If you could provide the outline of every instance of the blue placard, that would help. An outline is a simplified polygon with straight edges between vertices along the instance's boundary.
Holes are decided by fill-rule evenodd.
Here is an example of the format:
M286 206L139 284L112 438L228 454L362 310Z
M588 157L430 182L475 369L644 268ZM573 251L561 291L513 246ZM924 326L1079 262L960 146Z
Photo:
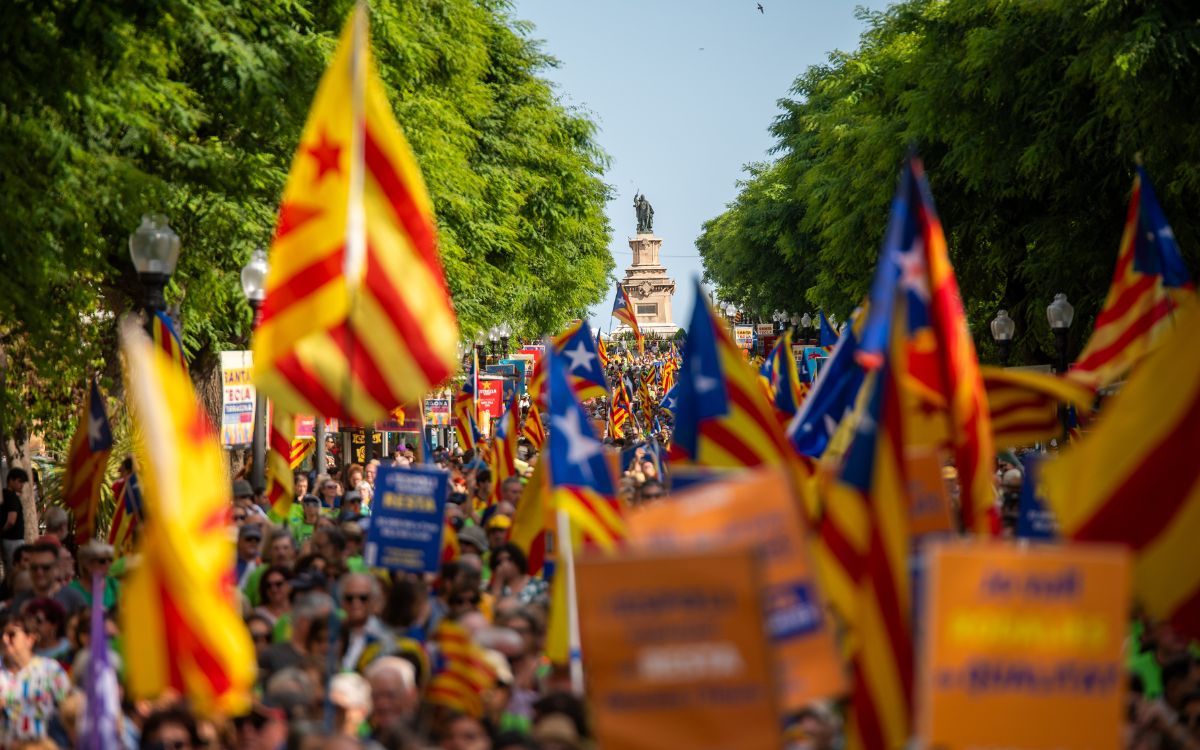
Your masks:
M364 561L368 566L413 572L437 572L440 568L445 509L448 493L448 472L426 466L416 467L402 467L384 466L379 469L376 479L376 496L372 504L371 522L364 551Z
M1060 537L1056 518L1036 492L1037 474L1040 469L1041 458L1037 454L1029 453L1021 457L1023 468L1023 482L1019 501L1016 534L1018 538L1051 540Z

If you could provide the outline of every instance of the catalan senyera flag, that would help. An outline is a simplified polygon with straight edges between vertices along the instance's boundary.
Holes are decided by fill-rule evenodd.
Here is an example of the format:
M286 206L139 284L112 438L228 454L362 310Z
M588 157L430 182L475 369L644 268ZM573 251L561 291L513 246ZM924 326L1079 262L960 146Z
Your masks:
M1059 522L1063 536L1074 540L1121 543L1134 552L1134 597L1153 617L1170 621L1188 638L1200 638L1200 566L1196 565L1196 541L1200 536L1200 464L1195 453L1200 443L1200 350L1193 339L1200 324L1200 310L1193 304L1180 311L1179 324L1166 333L1159 346L1134 371L1087 436L1055 460L1045 462L1041 477L1044 493Z
M524 487L514 516L509 540L518 545L526 555L528 562L528 574L534 576L542 573L550 556L554 553L552 541L556 522L551 496L547 483L549 461L540 461L535 465L533 473Z
M478 359L476 351L472 348L472 367L464 381L462 388L456 393L453 407L455 432L458 445L465 455L476 448L481 437L477 425L477 406L476 401L477 385Z
M760 466L788 466L792 461L792 453L779 422L762 394L757 373L746 363L707 302L707 297L697 282L696 301L690 322L680 371L674 412L675 422L670 460L672 464L688 464L716 469L730 469Z
M1084 415L1089 414L1096 394L1092 388L1075 380L1043 373L983 366L981 372L987 395L995 445L1003 448L1025 446L1063 436L1063 425L1059 415L1059 404L1069 404Z
M117 558L133 551L135 533L144 519L143 512L143 502L140 484L136 473L131 473L119 486L119 490L115 492L116 502L108 536L108 543L113 546Z
M80 421L71 441L67 457L62 489L64 502L74 518L75 540L77 544L82 545L95 536L100 492L113 444L112 433L103 397L94 378L90 383L81 412Z
M440 560L443 564L457 559L461 552L457 531L447 517L444 523L443 539Z
M880 364L891 341L893 326L899 326L907 344L906 362L895 362L904 397L919 402L924 418L905 434L909 446L941 447L944 441L952 451L960 480L963 527L984 533L988 531L987 510L994 503L993 466L995 456L986 395L941 225L920 159L912 155L904 164L893 203L870 296L870 303L857 358L868 370Z
M1178 306L1194 298L1193 284L1173 234L1145 169L1139 165L1136 169L1130 203L1118 253L1116 269L1104 304L1096 319L1091 337L1067 376L1096 388L1108 385L1122 376L1138 361L1154 348L1172 323L1172 311Z
M493 448L489 462L491 481L489 497L489 506L493 506L499 501L504 481L511 477L517 476L517 446L520 435L518 422L520 409L515 393L507 407L493 438Z
M470 634L463 626L449 618L443 618L432 635L438 661L435 673L426 691L425 699L434 704L480 719L484 714L483 694L495 685L496 674L484 657L483 649L472 641Z
M527 414L522 425L521 436L528 440L535 450L540 451L544 444L546 436L546 432L540 411L536 404L531 404Z
M853 685L845 744L851 750L899 750L905 747L910 735L914 671L910 624L911 606L908 561L910 544L908 530L909 496L904 465L903 408L892 363L885 361L868 375L852 441L840 474L829 488L825 507L839 512L836 518L828 514L822 523L822 549L841 558L839 562L849 578L849 601L835 602L838 591L826 591L834 607L841 606L852 634L848 639ZM841 544L831 544L826 526L846 522L838 531Z
M347 22L332 61L321 80L283 193L275 235L271 245L267 290L253 344L256 385L281 408L291 413L316 414L368 424L439 385L453 372L459 333L437 248L433 207L412 152L400 130L374 66L367 37L366 3L359 3Z
M598 330L596 336L596 350L599 357L600 364L602 368L607 368L609 364L610 360L607 350L607 346L603 340L601 331Z
M127 324L122 337L134 422L142 438L137 448L147 519L141 538L142 563L130 574L123 588L120 608L126 641L138 645L126 652L126 679L131 699L154 699L170 688L181 693L200 715L236 715L249 709L252 688L257 676L253 645L241 617L234 586L235 544L228 534L230 505L225 455L186 374L148 341L137 325Z
M566 356L550 350L547 354L547 387L551 425L548 440L549 480L554 506L566 512L574 526L582 531L585 539L606 551L614 551L627 535L621 504L617 498L610 466L604 455L604 446L594 435L591 423L568 381Z
M644 354L644 339L639 327L634 309L624 285L618 282L616 290L616 294L612 311L612 316L624 323L633 331L637 343L639 354Z
M175 325L170 317L163 311L154 311L150 324L153 339L155 346L162 350L171 360L176 362L186 373L188 367L182 344Z
M295 440L295 417L276 407L270 424L269 449L266 465L270 472L267 490L267 498L270 504L269 516L274 523L284 523L288 520L295 498L294 473L305 457L316 446L313 440Z

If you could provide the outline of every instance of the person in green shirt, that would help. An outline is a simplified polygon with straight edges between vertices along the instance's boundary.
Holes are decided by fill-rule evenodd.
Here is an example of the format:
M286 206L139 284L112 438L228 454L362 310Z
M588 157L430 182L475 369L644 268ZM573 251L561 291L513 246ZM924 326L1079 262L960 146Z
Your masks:
M321 514L321 506L320 499L314 495L304 495L300 503L293 503L288 522L288 527L296 541L297 545L302 545L312 537L318 520Z
M269 567L275 566L284 568L290 571L296 560L296 544L290 532L286 529L279 528L272 531L267 538L263 563L253 570L247 578L242 590L254 607L262 604L260 591L261 587L261 579Z
M117 604L119 597L119 585L117 579L111 575L110 569L114 560L114 547L94 538L78 549L78 557L80 576L69 584L68 588L73 588L82 594L88 606L92 606L93 597L91 584L94 575L99 574L104 578L104 588L102 605L105 611L111 611Z

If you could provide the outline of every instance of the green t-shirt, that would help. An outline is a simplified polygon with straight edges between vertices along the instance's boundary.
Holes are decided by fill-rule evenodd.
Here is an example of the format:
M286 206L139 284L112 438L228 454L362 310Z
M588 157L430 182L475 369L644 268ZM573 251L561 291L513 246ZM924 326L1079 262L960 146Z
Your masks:
M1143 685L1145 698L1152 699L1160 697L1163 693L1162 676L1162 670L1153 651L1143 651L1131 657L1128 663L1129 671L1141 678Z
M255 568L247 578L242 588L244 594L253 606L257 607L261 604L260 589L260 583L263 576L270 566L263 564Z

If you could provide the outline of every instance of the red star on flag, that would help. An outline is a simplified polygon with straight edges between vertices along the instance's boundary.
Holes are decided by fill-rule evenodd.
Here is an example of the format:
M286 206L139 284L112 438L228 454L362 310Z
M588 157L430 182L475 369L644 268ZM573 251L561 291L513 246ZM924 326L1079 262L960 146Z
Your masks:
M327 172L340 173L340 156L342 147L329 139L327 133L321 130L318 143L306 147L305 152L317 162L317 173L313 181L319 183Z

